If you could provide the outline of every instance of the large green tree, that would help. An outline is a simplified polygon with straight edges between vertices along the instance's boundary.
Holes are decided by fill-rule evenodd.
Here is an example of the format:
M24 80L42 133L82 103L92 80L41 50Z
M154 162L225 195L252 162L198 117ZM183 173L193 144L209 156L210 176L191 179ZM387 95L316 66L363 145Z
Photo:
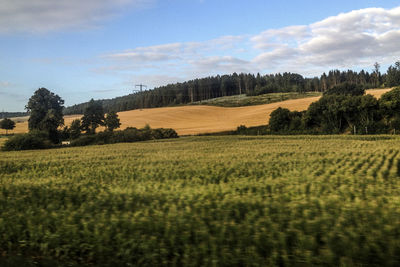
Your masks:
M379 126L381 119L378 100L371 95L357 95L334 94L330 95L325 95L317 101L311 104L305 114L304 118L306 126L310 129L315 129L323 133L331 134L347 132L368 133L374 133L380 131Z
M361 132L368 134L379 133L382 129L380 124L382 120L381 112L379 108L379 102L374 96L370 95L358 96L359 102L357 116L357 125Z
M397 87L382 95L379 101L382 112L386 115L391 116L400 115L400 87Z
M397 61L394 66L391 66L388 68L386 78L385 85L390 87L392 86L396 86L400 85L400 61Z
M101 102L91 99L88 104L84 112L81 123L82 129L88 133L93 134L95 133L97 127L105 125L104 124L104 111Z
M397 87L386 93L382 95L379 101L379 104L381 112L384 117L386 124L395 132L399 130L400 130L400 87Z
M64 123L63 115L64 101L62 98L45 88L40 88L36 90L29 100L26 106L27 111L30 113L30 117L28 121L28 126L30 131L34 130L38 130L47 132L51 141L58 142L58 127L62 126Z
M104 121L106 128L108 131L112 131L115 129L119 128L121 124L119 119L117 113L113 111L110 111L106 116Z
M6 131L6 135L8 135L8 130L11 130L15 128L15 122L13 120L6 118L5 118L1 121L0 122L0 127L1 129L5 129Z
M271 131L275 132L284 131L288 129L291 121L290 114L290 110L289 110L285 108L278 107L277 109L273 111L270 115L269 126L271 130Z
M348 123L349 119L347 115L352 113L350 109L356 110L357 107L345 106L344 102L349 100L350 96L342 95L326 95L321 98L317 101L312 103L306 112L305 117L305 123L308 128L312 129L316 129L324 133L332 134L341 133L349 126Z
M269 125L271 131L274 132L279 132L284 133L292 131L298 131L303 130L302 119L303 114L302 112L294 111L290 111L289 109L278 107L277 109L272 112L271 112L270 116Z

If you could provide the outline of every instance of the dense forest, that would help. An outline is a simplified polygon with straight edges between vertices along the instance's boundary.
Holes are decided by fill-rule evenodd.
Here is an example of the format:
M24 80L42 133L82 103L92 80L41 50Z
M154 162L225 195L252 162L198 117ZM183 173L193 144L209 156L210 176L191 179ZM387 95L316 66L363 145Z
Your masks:
M353 84L362 86L364 89L384 86L388 87L400 85L400 62L396 62L395 66L390 66L385 74L381 74L379 64L375 62L374 69L371 73L363 70L359 72L348 70L346 71L334 70L322 74L320 77L306 78L299 74L287 72L283 73L263 75L241 74L234 73L230 75L219 75L200 79L196 79L181 83L170 84L149 90L111 99L97 100L102 103L105 112L114 111L118 112L123 111L142 108L148 108L188 104L194 102L225 96L242 94L251 95L257 95L269 93L284 92L324 92L340 84L345 83ZM82 114L88 103L88 102L68 107L64 110L64 114Z

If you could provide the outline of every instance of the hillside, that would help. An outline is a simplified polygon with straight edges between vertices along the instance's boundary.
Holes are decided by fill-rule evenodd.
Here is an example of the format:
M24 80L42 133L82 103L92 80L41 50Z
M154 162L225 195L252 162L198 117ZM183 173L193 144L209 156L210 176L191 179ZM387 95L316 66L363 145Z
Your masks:
M203 133L233 130L239 125L254 126L268 124L269 115L272 111L279 107L300 111L307 109L311 103L318 100L320 96L289 100L268 104L252 106L236 107L223 107L199 105L159 108L126 111L118 113L122 123L121 128L132 127L142 127L148 124L154 128L172 128L176 130L179 135L189 135ZM16 120L24 122L17 122L14 133L22 133L28 131L27 116ZM392 89L371 89L366 92L373 95L377 98ZM67 126L75 119L82 115L69 115L64 117Z
M303 93L295 92L287 92L285 93L273 93L263 94L255 96L249 96L245 94L221 97L204 100L191 103L188 105L207 105L225 107L235 107L256 105L271 104L269 103L281 102L287 100L294 99L298 99L310 97L320 96L323 94L320 92L307 92Z
M384 84L393 84L389 86L400 84L396 75L400 75L400 70L395 69L394 73L388 72L391 75L383 74L377 78L375 74L364 71L357 72L350 70L345 71L335 70L328 71L328 74L324 73L319 77L307 78L299 74L287 72L267 75L240 74L234 73L230 75L220 75L192 80L181 83L170 84L156 88L110 99L101 99L96 101L101 103L106 112L111 111L119 112L147 108L168 107L186 105L196 102L211 101L213 104L213 99L241 95L252 96L256 96L273 93L295 93L302 94L306 93L323 92L339 84L345 83L356 84L366 88L374 88L382 86ZM82 114L89 102L85 102L64 108L64 115ZM264 104L277 101L265 101L257 104ZM236 104L227 106L238 106Z

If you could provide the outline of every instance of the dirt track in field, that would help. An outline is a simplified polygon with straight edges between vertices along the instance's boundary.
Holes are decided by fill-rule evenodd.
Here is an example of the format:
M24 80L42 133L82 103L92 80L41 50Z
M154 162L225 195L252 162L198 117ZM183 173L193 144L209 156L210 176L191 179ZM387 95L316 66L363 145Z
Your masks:
M301 111L307 109L311 103L316 101L321 97L310 97L308 98L290 100L262 105L229 108L212 106L191 106L169 107L127 111L118 113L122 124L121 129L128 127L135 127L140 128L148 124L153 128L172 128L176 130L179 135L185 135L223 131L236 129L238 125L253 126L262 125L268 123L270 113L278 107L287 108L293 111ZM15 119L22 122L17 122L16 127L11 133L23 133L28 131L27 117ZM371 94L378 98L391 89L372 89L367 91L367 94ZM72 120L82 117L79 115L64 116L66 126L71 124Z

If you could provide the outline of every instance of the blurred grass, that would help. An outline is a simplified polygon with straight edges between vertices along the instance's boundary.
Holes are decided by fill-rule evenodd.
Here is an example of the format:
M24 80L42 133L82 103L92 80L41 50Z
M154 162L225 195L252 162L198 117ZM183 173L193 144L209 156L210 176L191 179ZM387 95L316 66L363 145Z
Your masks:
M2 135L0 135L0 149L2 146L8 138L8 136Z
M0 263L4 266L12 262L42 265L54 262L60 265L131 266L347 266L400 266L400 158L399 137L387 136L223 136L219 137L190 137L171 140L37 151L0 152Z

